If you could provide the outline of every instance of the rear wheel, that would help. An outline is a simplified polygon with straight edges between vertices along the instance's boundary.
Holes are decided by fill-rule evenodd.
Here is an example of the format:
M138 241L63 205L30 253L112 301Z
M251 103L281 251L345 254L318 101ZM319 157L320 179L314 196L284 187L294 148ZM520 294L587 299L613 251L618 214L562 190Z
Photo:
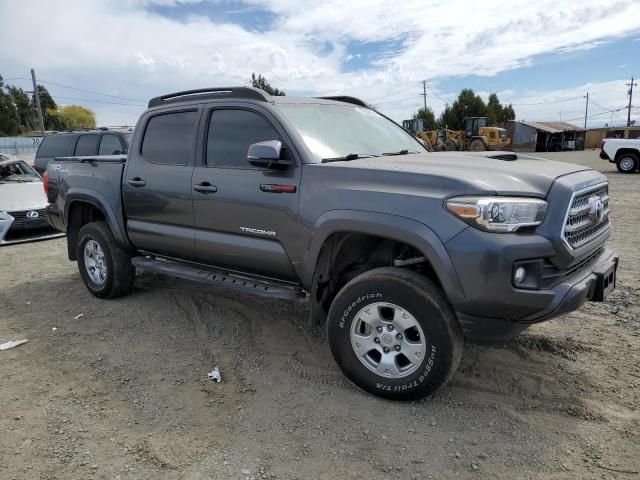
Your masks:
M328 317L327 332L332 353L343 373L357 385L372 394L395 400L408 400L421 398L432 393L445 384L453 376L462 353L463 335L454 313L438 287L425 277L414 272L397 268L380 268L363 273L351 281L338 293L331 306Z
M482 151L486 151L486 147L484 143L481 139L475 139L470 143L469 148L469 150L475 152Z
M623 153L616 159L616 164L617 168L620 173L631 173L638 169L640 162L638 156L632 153Z
M135 277L135 269L131 262L131 254L117 243L108 226L105 222L94 222L85 225L79 230L76 251L79 272L86 286L93 295L102 298L114 298L125 295L132 289Z

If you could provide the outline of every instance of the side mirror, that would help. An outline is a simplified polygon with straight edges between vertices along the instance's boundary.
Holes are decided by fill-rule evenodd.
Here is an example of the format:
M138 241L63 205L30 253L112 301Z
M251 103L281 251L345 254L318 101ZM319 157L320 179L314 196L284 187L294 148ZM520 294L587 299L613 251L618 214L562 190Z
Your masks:
M282 143L278 140L271 140L255 143L250 145L248 150L247 159L250 164L258 167L274 169L283 169L293 164L288 160L284 160L280 159L282 148Z

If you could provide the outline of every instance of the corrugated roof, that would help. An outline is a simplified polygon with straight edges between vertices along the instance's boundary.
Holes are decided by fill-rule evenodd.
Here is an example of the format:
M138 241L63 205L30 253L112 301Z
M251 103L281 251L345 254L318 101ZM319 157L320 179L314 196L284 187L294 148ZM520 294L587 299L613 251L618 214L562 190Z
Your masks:
M584 129L575 125L565 122L541 122L521 121L517 121L517 122L531 127L540 130L551 133L560 133L564 131L584 131Z

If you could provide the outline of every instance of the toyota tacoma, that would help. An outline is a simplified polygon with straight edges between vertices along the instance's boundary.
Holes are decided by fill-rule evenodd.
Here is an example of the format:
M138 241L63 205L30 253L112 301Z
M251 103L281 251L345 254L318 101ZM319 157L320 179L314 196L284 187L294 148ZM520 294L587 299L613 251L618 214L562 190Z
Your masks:
M464 340L490 342L508 340L531 325L577 309L586 301L602 301L614 287L619 256L604 246L611 229L607 178L593 169L505 152L428 153L420 142L395 123L354 97L297 98L273 96L248 87L183 91L154 98L138 122L128 155L59 158L48 165L48 213L51 224L67 234L69 259L78 263L80 276L91 293L100 298L114 298L131 292L137 268L267 296L292 299L308 297L311 325L326 325L328 342L337 363L348 378L368 392L392 399L417 399L434 392L453 376L462 353Z

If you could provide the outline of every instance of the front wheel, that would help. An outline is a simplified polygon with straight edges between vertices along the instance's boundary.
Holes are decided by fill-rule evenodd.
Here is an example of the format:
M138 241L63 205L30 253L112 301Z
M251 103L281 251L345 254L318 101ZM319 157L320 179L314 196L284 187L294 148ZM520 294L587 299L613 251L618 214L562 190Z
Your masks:
M469 150L470 151L475 152L486 151L487 149L485 143L480 139L475 139L470 143Z
M453 375L461 357L463 345L463 335L453 311L439 288L428 279L414 272L397 268L380 268L363 273L348 283L337 295L330 308L327 324L327 333L332 353L343 373L358 386L375 395L396 400L410 400L422 398L432 393L445 384Z
M114 298L125 295L132 289L135 277L135 269L131 262L131 254L117 243L107 224L103 222L94 222L85 225L79 230L76 250L79 272L88 290L94 295L101 298Z
M640 160L637 155L635 155L632 153L624 153L619 156L616 162L617 169L621 173L631 173L638 169Z

